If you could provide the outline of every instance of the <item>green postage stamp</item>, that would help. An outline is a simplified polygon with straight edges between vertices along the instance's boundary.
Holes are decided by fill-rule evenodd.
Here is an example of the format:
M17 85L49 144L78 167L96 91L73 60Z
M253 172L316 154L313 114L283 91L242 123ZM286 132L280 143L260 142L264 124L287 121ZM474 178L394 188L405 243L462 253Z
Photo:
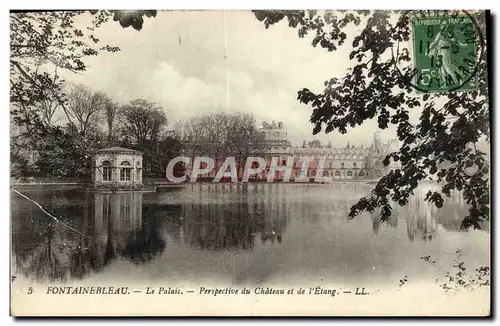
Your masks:
M465 14L456 16L416 17L412 18L414 63L416 73L413 82L419 91L428 92L469 91L477 88L475 75L476 69L477 48L476 46L477 32L475 24L471 16Z

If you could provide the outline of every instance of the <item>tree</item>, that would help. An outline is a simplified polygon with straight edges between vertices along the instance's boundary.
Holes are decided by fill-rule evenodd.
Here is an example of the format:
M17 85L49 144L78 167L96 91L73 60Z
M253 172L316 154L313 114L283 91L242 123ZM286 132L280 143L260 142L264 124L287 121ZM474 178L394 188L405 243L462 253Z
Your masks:
M160 131L167 123L167 119L162 107L159 106L155 103L142 99L136 99L120 108L117 114L118 121L121 123L121 130L123 135L127 136L129 135L133 137L136 144L142 144L149 140L152 141L157 142Z
M177 133L185 145L185 149L189 154L196 155L208 155L216 162L221 158L232 156L241 164L254 151L257 135L257 131L254 117L248 113L224 113L220 112L197 116L184 121L177 126Z
M116 113L120 128L119 133L121 137L120 145L126 147L134 148L143 152L143 172L145 176L152 177L158 177L162 176L162 160L165 156L170 157L168 153L171 153L163 146L163 135L162 131L167 124L167 118L162 108L155 103L142 99L137 99L121 107ZM166 168L166 164L163 169Z
M88 88L82 85L74 85L71 89L68 95L68 102L67 109L75 119L70 119L70 123L77 126L78 130L85 133L91 126L91 125L96 123L99 113L103 111L110 100L103 92L95 92Z
M76 23L75 19L80 16L89 14L81 11L19 12L10 14L10 105L12 121L16 128L11 138L11 150L12 174L16 176L37 173L36 162L26 157L34 154L47 155L52 153L41 153L49 144L51 138L55 144L67 144L65 132L59 127L52 126L55 110L60 108L70 123L75 118L68 107L67 96L63 90L63 82L57 73L62 69L77 73L85 71L84 57L96 55L101 51L117 52L119 48L106 45L99 45L99 41L92 33L111 18L125 27L131 26L137 30L141 29L144 16L151 17L156 15L156 11L91 11L91 24L84 26ZM79 149L82 144L73 144ZM79 159L83 156L79 155L75 159ZM86 151L92 149L87 146Z
M53 127L47 131L37 146L37 159L35 163L35 167L38 175L42 176L61 177L72 177L87 178L91 175L92 169L91 163L92 153L91 148L99 148L103 138L99 132L82 132L77 130L71 125L64 129L57 127Z
M112 140L113 138L113 127L116 117L118 109L118 104L108 99L105 104L104 107L104 111L107 124L108 132L108 142Z
M479 221L489 219L489 162L485 153L478 149L477 143L489 140L489 111L487 79L486 49L482 37L486 28L484 15L473 15L477 23L472 36L477 45L484 48L476 65L477 89L469 92L456 92L419 94L411 83L415 72L407 65L411 60L410 39L410 15L416 12L388 11L365 11L318 12L314 11L254 11L255 17L267 27L286 19L289 26L298 30L298 36L303 37L311 33L313 47L320 46L328 51L334 51L346 44L349 35L352 41L349 57L352 65L344 76L325 81L325 89L318 94L305 88L298 92L298 100L313 107L310 122L314 124L313 133L317 134L324 128L326 134L335 131L343 134L370 119L377 119L379 129L385 129L390 125L395 125L401 145L399 150L389 154L383 161L388 166L391 160L400 162L401 168L392 170L380 179L370 195L362 198L351 209L349 216L353 218L365 210L373 211L380 206L382 220L387 220L392 212L391 201L404 206L422 180L431 179L441 183L441 190L427 193L426 200L441 208L443 204L442 194L450 197L452 190L460 190L469 206L469 213L462 221L462 228L480 228ZM418 110L420 117L419 122L412 122L409 116L410 110ZM455 15L455 13L442 11L423 14Z
M119 48L108 46L97 47L99 41L91 32L111 18L111 13L106 11L94 12L92 23L87 29L85 34L80 27L75 24L75 18L85 13L81 11L54 11L52 12L29 12L11 13L10 18L10 65L11 103L19 110L23 110L49 97L56 98L67 116L72 117L65 105L65 95L62 89L62 81L58 74L58 70L65 69L74 72L85 71L86 67L82 59L87 56L96 55L101 51L118 52Z
M40 100L39 106L38 104L37 107L39 111L40 109L41 118L43 123L47 126L51 126L59 120L54 120L54 116L59 107L60 107L58 101L53 97L47 97L47 98Z
M311 148L322 148L322 144L320 140L313 140L308 143L308 147Z
M234 113L229 115L226 127L227 137L227 150L225 154L234 156L241 166L254 151L254 146L256 143L257 133L255 117L249 113Z
M158 161L159 171L155 174L165 179L166 175L166 168L169 162L174 158L180 155L182 151L183 146L181 141L177 137L168 135L163 135L160 139L157 152L158 154ZM174 168L174 176L180 176L184 174L178 174L185 171L178 164Z

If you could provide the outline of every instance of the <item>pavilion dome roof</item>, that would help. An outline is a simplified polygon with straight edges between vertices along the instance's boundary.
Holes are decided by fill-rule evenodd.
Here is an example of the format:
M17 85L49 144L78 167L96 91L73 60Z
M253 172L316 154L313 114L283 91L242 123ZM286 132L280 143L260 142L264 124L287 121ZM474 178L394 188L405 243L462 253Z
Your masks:
M116 146L113 147L105 148L97 150L95 153L125 153L123 152L134 154L143 154L139 151L127 148Z

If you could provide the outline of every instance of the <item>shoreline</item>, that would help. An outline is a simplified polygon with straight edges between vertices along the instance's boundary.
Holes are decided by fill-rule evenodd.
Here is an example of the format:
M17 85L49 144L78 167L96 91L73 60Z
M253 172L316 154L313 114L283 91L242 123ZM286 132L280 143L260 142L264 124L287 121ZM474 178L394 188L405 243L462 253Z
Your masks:
M292 179L288 182L276 181L272 182L262 181L236 182L214 182L207 180L201 180L203 181L189 182L176 183L162 182L157 182L150 184L145 183L145 186L155 186L159 187L172 186L180 186L196 184L221 184L225 185L258 184L318 184L323 185L339 183L376 183L378 180L336 180L328 182L317 182L313 181L305 182L294 182ZM27 183L15 182L11 182L10 186L32 187L43 186L88 186L91 184L87 182L37 182Z
M325 185L355 183L360 184L360 183L376 185L379 180L371 179L360 180L352 179L339 179L326 182L317 182L313 181L305 182L294 182L292 179L288 182L276 181L272 182L262 181L236 182L219 182L215 183L208 180L203 180L195 182L172 183L159 181L151 183L145 183L145 186L150 186L160 188L172 188L198 184L201 185L212 185L216 184L223 185L233 185L256 184L278 184L301 185ZM87 182L38 182L29 183L11 182L10 187L32 188L43 187L74 187L78 186L87 187L91 184ZM435 181L429 180L422 180L421 184L436 183Z

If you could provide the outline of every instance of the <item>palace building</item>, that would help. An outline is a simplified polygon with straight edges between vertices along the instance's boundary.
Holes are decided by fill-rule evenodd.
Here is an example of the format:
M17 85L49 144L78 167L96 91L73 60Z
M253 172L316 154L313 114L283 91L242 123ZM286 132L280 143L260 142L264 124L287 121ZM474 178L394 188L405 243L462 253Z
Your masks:
M386 168L382 162L386 155L399 149L399 144L397 140L391 140L386 143L382 143L379 132L374 132L372 145L367 146L363 145L355 146L348 143L343 147L333 147L329 145L321 147L292 146L288 139L282 122L273 123L263 122L259 130L257 156L266 157L266 168L258 178L267 180L267 175L273 157L279 156L279 165L287 165L287 159L293 157L291 180L300 177L314 178L321 169L321 161L323 161L322 176L334 179L354 179L377 178L396 166L392 164ZM304 160L308 160L306 176L300 175ZM280 179L284 177L284 172L275 172L275 178Z
M265 158L266 165L262 172L257 175L252 175L250 179L267 180L273 158L278 158L277 166L291 166L290 183L297 179L313 180L317 177L326 177L331 180L338 179L366 179L377 178L395 167L394 163L387 167L383 166L382 162L388 153L400 149L397 140L392 140L386 143L382 142L379 132L374 132L372 144L355 146L348 143L343 147L334 147L330 145L318 147L307 147L304 141L302 146L293 146L288 139L288 134L284 127L283 122L273 122L269 123L264 121L257 131L257 138L251 156ZM209 172L200 175L199 178L214 178L226 157L217 157L214 163L214 168ZM201 154L189 146L184 149L184 155L190 157L192 165L195 157ZM275 171L273 180L284 180L285 171ZM237 174L240 180L243 174L244 166L240 166L239 162L236 162ZM187 166L185 174L191 175L191 167ZM202 163L201 168L206 168L206 164Z

